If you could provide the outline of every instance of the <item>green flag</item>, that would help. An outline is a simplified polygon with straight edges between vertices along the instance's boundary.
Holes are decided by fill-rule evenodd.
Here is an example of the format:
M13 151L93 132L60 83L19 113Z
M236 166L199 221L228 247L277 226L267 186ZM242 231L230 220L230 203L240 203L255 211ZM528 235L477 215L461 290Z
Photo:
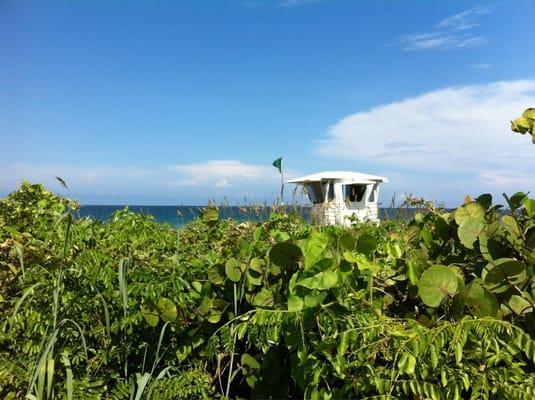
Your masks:
M282 157L279 158L273 161L272 165L278 169L280 174L281 172L282 174Z

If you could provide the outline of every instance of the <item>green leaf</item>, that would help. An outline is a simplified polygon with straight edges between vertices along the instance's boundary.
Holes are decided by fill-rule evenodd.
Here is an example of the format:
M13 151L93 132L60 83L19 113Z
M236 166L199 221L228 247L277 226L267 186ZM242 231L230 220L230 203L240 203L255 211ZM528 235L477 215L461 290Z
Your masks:
M241 362L242 366L246 366L251 369L256 370L260 369L260 364L255 358L250 355L246 353L243 353L241 357Z
M159 320L159 316L157 312L149 307L148 305L143 305L141 309L141 313L144 319L145 319L149 326L154 327L158 325Z
M218 323L221 319L222 313L221 311L213 310L207 318L207 320L208 322L213 324Z
M486 213L485 209L479 202L473 202L458 208L455 212L455 219L456 223L460 226L463 222L470 218L483 221Z
M250 269L259 273L262 273L265 265L265 261L262 259L258 258L254 258L250 260L249 267Z
M324 259L313 267L307 270L305 274L296 282L296 286L302 286L311 289L325 290L337 286L339 283L339 276L336 271L332 266L332 259Z
M511 309L516 313L514 314L520 315L528 313L533 311L533 309L530 302L529 302L524 298L520 296L516 295L513 295L509 300L508 304Z
M526 198L523 204L524 207L528 215L528 216L532 217L535 216L535 199L532 199Z
M363 233L357 238L356 251L367 255L371 255L372 252L376 249L377 245L377 241L374 237L369 234L365 233Z
M474 315L481 318L484 317L495 317L498 311L498 303L494 295L490 291L483 287L477 282L472 281L466 288L464 298L466 305Z
M438 307L446 296L453 296L457 292L458 286L458 279L457 275L454 271L447 267L439 265L435 265L424 271L418 283L418 292L425 305L432 307Z
M327 292L319 292L321 293L315 295L311 294L309 294L305 295L304 304L306 308L314 308L321 304L327 296Z
M251 302L253 306L264 307L272 307L274 304L274 296L272 292L266 288L262 288L261 291L254 295Z
M158 301L157 306L159 312L162 318L166 322L174 322L177 317L177 309L174 303L169 299L164 297L160 297Z
M324 233L316 233L305 243L303 247L304 259L304 265L305 269L309 268L315 264L321 259L327 248L329 244L330 239L328 235Z
M494 293L500 293L504 292L512 285L518 285L524 282L527 278L525 265L521 262L510 258L502 258L489 263L488 263L482 273L482 280L489 290Z
M461 242L466 248L470 249L474 249L474 243L478 238L485 230L485 225L484 221L474 217L465 218L458 228L458 235Z
M224 283L225 279L225 266L222 264L216 264L208 269L207 273L209 281L216 285L220 285Z
M522 113L522 117L526 118L526 119L535 121L535 108L528 108Z
M508 197L504 192L504 197L505 197L508 203L511 210L511 211L515 211L516 209L520 208L524 201L527 197L527 194L523 192L517 192L510 197Z
M225 273L228 278L233 282L239 282L241 278L242 272L240 268L240 266L237 260L233 258L229 258L231 259L228 259L225 265Z
M477 197L475 201L483 206L484 209L486 210L490 208L492 204L492 195L490 194L483 194L478 197Z
M303 309L304 303L303 299L296 295L292 294L288 297L288 311L297 312L295 311L300 311Z
M503 246L496 239L488 237L485 235L480 235L479 240L480 250L483 257L488 261L492 261L497 259L502 256L502 250Z
M516 239L518 238L522 238L522 233L515 219L508 215L506 215L502 217L502 223L504 227L511 236Z
M296 269L299 262L302 256L302 252L300 248L293 244L286 242L275 244L275 246L269 251L269 257L271 262L279 267L291 269Z
M211 207L207 207L202 214L202 219L206 221L217 221L219 218L219 211L215 208Z
M357 268L361 271L369 270L373 273L378 271L379 267L374 263L368 259L365 255L353 252L346 252L342 253L345 260L351 263L357 264Z
M511 124L511 128L514 132L518 132L519 133L524 134L529 131L532 127L532 125L529 120L529 119L524 117L520 117L510 122L512 123Z
M355 236L352 234L348 232L344 232L340 238L339 240L340 242L340 247L345 250L350 251L351 251L355 250L356 240Z

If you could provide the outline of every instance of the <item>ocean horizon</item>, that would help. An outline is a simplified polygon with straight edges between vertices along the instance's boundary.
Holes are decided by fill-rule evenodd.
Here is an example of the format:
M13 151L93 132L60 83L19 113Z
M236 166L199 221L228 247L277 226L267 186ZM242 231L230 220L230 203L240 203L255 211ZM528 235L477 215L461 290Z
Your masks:
M200 216L203 210L207 206L179 206L137 205L82 205L75 213L81 218L88 217L92 219L104 222L108 221L115 212L127 208L131 211L139 214L151 216L156 222L168 224L177 227L181 227ZM221 219L233 219L239 222L251 221L252 222L261 222L267 220L273 208L269 206L228 206L216 206L219 210ZM295 212L303 218L306 222L311 222L311 206L285 206L286 212ZM380 219L392 219L402 217L399 208L380 208L379 213ZM413 215L413 210L403 209L406 214Z

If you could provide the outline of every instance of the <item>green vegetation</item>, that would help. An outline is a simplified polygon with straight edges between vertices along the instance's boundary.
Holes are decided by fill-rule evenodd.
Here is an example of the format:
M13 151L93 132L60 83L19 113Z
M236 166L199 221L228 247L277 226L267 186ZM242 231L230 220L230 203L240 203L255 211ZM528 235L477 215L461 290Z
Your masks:
M520 117L512 121L511 122L511 129L516 132L523 134L528 133L532 136L532 141L535 145L535 108L527 108Z
M535 201L521 192L505 199L510 212L504 213L485 194L451 212L433 208L417 214L412 221L385 221L379 226L357 223L350 229L311 226L292 215L274 214L265 222L257 224L220 220L217 209L211 208L180 231L123 209L107 223L74 218L76 203L46 191L42 186L26 183L0 203L0 398L132 399L259 398L421 398L444 399L479 398L533 398L535 394L535 287L533 279L535 263Z

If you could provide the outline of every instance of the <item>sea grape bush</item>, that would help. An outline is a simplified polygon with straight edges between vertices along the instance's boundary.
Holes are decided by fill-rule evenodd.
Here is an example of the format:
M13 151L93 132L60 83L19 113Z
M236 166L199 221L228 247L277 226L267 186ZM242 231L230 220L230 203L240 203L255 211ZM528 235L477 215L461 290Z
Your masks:
M53 194L40 186L22 182L20 189L0 202L0 397L9 399L88 398L132 399L249 398L364 398L369 397L453 399L470 398L532 398L535 394L535 335L533 271L535 264L535 201L522 192L505 198L507 209L493 204L491 195L483 195L454 210L431 209L417 213L411 221L385 221L379 226L361 223L348 228L311 226L292 214L274 213L263 223L240 223L220 219L217 208L208 206L201 217L179 230L125 210L117 212L108 223L76 218L76 203Z

